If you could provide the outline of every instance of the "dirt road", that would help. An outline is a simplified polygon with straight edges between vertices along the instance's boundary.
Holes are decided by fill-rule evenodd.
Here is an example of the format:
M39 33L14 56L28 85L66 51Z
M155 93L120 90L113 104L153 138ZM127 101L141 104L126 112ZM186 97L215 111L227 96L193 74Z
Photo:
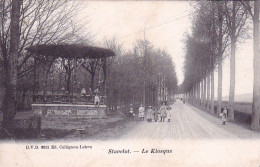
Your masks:
M184 104L178 100L176 103L171 106L173 114L171 122L150 122L152 123L135 121L128 123L129 125L122 127L117 127L118 130L114 129L112 134L108 131L93 138L101 138L101 140L104 136L107 140L111 138L122 139L142 139L146 138L151 139L188 139L229 139L233 138L238 139L246 139L251 138L260 139L260 133L252 131L240 125L228 122L226 125L221 125L221 120L192 106L188 104ZM117 130L120 131L116 133Z

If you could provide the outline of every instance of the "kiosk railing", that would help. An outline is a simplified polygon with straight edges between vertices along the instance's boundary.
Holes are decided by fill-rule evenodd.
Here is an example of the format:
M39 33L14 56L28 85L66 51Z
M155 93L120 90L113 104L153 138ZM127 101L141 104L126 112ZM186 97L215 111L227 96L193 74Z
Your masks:
M85 105L90 104L94 104L95 100L95 96L91 95L78 95L54 94L49 94L45 95L41 94L38 94L34 95L34 103L37 104L81 104ZM105 104L106 98L106 96L99 96L100 102L100 104Z

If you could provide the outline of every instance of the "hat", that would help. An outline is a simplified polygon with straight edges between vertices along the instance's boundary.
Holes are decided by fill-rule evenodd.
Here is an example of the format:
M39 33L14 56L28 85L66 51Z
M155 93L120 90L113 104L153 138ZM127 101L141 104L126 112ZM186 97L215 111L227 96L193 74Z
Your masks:
M149 106L149 108L152 108L152 106Z

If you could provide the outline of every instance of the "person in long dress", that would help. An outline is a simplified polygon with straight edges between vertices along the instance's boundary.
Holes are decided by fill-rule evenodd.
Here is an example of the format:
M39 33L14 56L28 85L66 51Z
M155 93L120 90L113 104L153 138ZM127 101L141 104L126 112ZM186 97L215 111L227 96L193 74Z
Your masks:
M166 108L165 101L160 108L160 114L161 120L159 121L164 122L167 115L166 110Z
M144 121L145 114L144 111L145 110L142 104L141 104L139 108L139 113L138 117L140 118L140 121Z
M220 115L222 121L222 125L226 125L225 124L227 120L227 109L226 106Z
M153 118L153 112L154 112L151 105L150 107L149 105L149 109L147 111L147 116L146 117L148 122L151 122Z

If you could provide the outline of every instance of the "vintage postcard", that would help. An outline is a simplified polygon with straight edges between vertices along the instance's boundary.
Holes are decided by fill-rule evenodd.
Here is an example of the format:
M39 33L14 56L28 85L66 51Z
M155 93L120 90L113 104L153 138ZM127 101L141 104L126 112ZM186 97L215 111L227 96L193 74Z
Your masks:
M259 11L260 0L212 1L138 1L36 0L0 0L0 166L7 167L44 167L48 166L67 167L122 166L169 166L192 167L196 166L215 167L260 167L260 92Z

